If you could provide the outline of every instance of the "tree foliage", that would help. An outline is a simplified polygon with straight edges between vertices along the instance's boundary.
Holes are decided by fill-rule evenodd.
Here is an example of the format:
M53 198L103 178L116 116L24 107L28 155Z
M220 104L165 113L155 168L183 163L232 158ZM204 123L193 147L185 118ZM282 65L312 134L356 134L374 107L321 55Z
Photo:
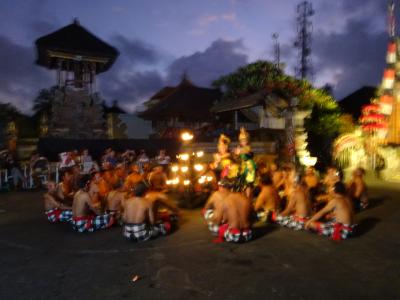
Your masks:
M270 94L273 94L288 101L293 98L298 98L298 109L312 109L311 117L304 123L309 136L308 142L310 152L317 156L325 162L329 164L329 158L320 156L330 156L330 150L333 139L337 136L341 126L340 119L340 111L337 103L329 93L328 89L316 89L307 80L300 80L286 74L269 61L258 61L240 68L235 72L221 77L213 82L213 86L221 89L224 93L224 100L231 100L247 96L263 89ZM326 149L318 149L318 145L322 146Z
M56 88L55 86L48 89L41 89L36 97L33 101L33 105L34 117L38 118L44 113L48 115L46 116L50 116L51 114L52 105L55 98L55 94L57 87Z

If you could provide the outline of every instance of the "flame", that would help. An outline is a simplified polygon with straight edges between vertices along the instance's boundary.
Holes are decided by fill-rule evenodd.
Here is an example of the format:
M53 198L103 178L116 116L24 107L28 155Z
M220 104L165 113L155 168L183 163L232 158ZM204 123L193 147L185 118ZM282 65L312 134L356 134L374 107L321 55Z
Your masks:
M199 158L204 156L204 151L198 151L197 153L196 151L196 156Z
M204 167L202 164L195 164L194 167L195 170L200 172L201 171L205 168Z
M193 134L192 134L188 132L183 132L181 135L181 139L184 141L189 141L193 139Z

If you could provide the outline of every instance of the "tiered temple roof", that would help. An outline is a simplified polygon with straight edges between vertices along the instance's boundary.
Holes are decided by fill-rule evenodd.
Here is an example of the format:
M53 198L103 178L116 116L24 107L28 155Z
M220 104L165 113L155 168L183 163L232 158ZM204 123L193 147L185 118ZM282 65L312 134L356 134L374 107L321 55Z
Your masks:
M96 63L96 72L97 74L108 70L112 65L118 56L119 54L118 50L106 43L96 36L80 25L78 21L74 20L72 24L66 26L54 32L44 36L36 40L36 43L38 54L37 64L50 69L55 69L59 68L59 58L64 58L65 60L84 61L92 62ZM64 69L69 67L65 64L60 67Z
M172 118L178 118L183 121L208 121L213 119L213 116L210 110L213 104L221 98L221 93L218 89L214 89L199 87L195 85L185 77L177 87L166 87L160 90L145 103L147 109L139 114L141 118L149 120L164 120Z

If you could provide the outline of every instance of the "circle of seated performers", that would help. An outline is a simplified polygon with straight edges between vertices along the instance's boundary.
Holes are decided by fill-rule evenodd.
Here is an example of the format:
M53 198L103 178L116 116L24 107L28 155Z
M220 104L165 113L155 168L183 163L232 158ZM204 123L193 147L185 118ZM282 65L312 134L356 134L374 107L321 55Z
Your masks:
M132 241L144 241L162 235L166 235L177 228L179 211L176 206L166 193L166 176L161 165L156 165L149 174L139 173L139 166L132 163L129 175L124 165L117 165L113 168L110 163L103 163L103 171L94 171L90 174L81 174L70 169L63 170L61 181L58 185L51 181L47 182L47 191L44 195L44 203L45 213L50 223L66 222L71 224L72 229L80 233L89 232L109 228L114 225L122 225L124 237Z
M365 173L363 169L359 168L354 171L352 179L347 186L342 182L341 173L334 167L328 168L325 178L321 181L313 168L306 169L302 177L293 167L289 166L279 169L276 164L272 164L269 169L263 168L264 172L259 175L258 196L254 199L246 198L246 193L234 191L235 182L226 177L220 180L218 188L209 198L202 212L209 229L216 237L215 242L247 242L253 237L251 226L256 222L273 223L296 230L308 230L338 241L346 239L352 235L354 230L354 211L367 207L368 203L365 181L363 177Z
M328 167L325 177L321 180L317 172L311 166L301 175L291 164L280 167L276 164L267 165L257 168L252 161L250 167L245 164L234 172L236 176L230 175L229 163L230 157L226 152L229 139L220 139L220 153L213 169L220 167L218 187L211 194L203 210L203 215L216 243L225 241L238 243L250 241L254 235L253 224L257 222L272 223L296 230L308 230L338 240L343 240L351 236L354 230L354 211L364 209L368 206L367 190L364 178L365 172L361 167L353 171L351 181L345 185L340 171L334 167ZM63 222L69 223L74 231L81 233L90 232L121 225L124 238L133 241L144 241L160 236L166 235L177 229L179 210L168 194L167 177L165 169L165 153L161 153L160 164L151 166L147 163L118 163L113 160L114 155L111 151L109 159L103 161L101 170L93 169L89 174L81 173L75 165L62 171L60 184L49 181L44 196L44 208L48 221L52 223ZM244 143L236 151L245 158L249 151L248 145ZM242 182L239 186L244 187L238 189L238 181ZM243 140L248 136L243 132ZM242 172L246 177L241 177Z

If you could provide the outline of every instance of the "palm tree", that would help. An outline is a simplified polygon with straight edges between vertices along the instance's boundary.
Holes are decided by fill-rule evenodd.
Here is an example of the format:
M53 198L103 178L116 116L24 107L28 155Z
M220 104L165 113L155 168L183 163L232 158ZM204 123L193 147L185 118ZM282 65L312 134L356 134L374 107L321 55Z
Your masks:
M51 115L52 106L55 96L55 92L57 88L58 87L54 86L49 89L42 89L40 90L38 95L34 100L33 110L34 112L34 118L40 118L41 114L46 114L49 118Z

